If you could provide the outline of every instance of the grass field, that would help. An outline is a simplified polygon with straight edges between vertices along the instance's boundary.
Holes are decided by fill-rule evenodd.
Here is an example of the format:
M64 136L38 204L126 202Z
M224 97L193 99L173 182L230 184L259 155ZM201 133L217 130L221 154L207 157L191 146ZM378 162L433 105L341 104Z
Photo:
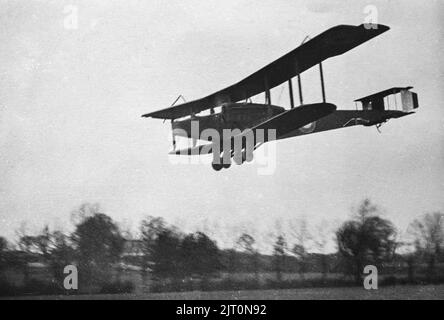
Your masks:
M368 291L362 288L353 287L351 288L320 288L277 290L226 291L203 292L199 291L174 293L127 294L101 295L54 296L16 297L12 299L69 299L78 300L101 299L131 299L154 300L197 300L201 299L212 300L248 300L252 299L263 300L328 300L335 299L358 300L378 300L382 299L405 300L418 300L423 299L444 300L444 285L409 286L405 286L382 287L377 290Z

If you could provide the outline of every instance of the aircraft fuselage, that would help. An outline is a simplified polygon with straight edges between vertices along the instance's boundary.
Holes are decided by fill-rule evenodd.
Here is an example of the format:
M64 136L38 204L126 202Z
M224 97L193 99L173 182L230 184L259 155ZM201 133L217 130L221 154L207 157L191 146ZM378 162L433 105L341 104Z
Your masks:
M283 107L264 104L242 103L233 103L222 106L221 112L203 116L194 116L181 120L177 120L173 122L172 127L176 135L197 140L206 140L206 136L201 134L204 130L209 129L217 130L221 138L224 129L234 130L238 129L241 131L251 128L269 119L286 111ZM370 126L379 124L393 118L398 118L410 114L410 112L395 110L335 110L334 112L306 126L294 130L275 138L280 139L341 128L358 125ZM193 129L193 121L195 126Z

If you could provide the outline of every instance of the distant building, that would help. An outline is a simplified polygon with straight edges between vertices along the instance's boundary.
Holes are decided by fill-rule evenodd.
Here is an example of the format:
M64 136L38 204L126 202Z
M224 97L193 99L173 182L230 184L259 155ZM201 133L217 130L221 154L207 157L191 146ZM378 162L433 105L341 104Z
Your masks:
M144 255L143 248L143 243L141 240L127 239L125 241L123 250L122 255L123 258L128 257L141 257Z

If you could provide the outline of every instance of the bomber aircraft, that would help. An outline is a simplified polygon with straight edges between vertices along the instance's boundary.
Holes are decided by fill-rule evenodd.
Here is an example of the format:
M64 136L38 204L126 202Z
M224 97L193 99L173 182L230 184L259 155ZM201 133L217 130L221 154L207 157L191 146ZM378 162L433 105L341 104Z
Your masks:
M173 135L173 150L169 153L179 155L190 155L213 154L212 168L218 171L230 167L232 158L237 164L252 161L253 151L265 142L358 125L379 127L390 119L403 117L412 113L418 106L418 95L411 91L412 87L395 87L355 100L357 110L338 110L335 105L326 101L322 61L342 54L389 30L387 26L379 24L363 24L358 26L338 25L305 42L295 49L237 83L197 100L175 105L181 96L178 97L171 107L145 114L141 117L147 117L171 120ZM322 98L322 102L304 105L302 91L301 74L317 64L319 65ZM287 82L291 109L286 109L272 104L270 89ZM176 136L182 136L193 140L193 144L186 149L176 150ZM292 77L297 77L299 97L299 106L294 103ZM265 103L253 103L250 98L265 92ZM197 140L207 141L199 145L195 145ZM210 110L209 114L199 114L206 110ZM210 130L217 134L204 134ZM359 109L357 103L362 104Z

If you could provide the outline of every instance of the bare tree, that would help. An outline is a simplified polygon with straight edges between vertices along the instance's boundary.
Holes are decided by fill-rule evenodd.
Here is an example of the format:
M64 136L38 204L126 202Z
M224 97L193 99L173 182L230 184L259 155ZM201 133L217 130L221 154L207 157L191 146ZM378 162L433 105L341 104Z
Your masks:
M100 212L100 205L97 203L93 203L85 202L71 212L71 222L75 225L79 224L87 218L92 216Z
M305 218L301 216L296 222L296 224L291 224L291 232L295 239L295 244L292 249L292 252L296 257L298 261L298 268L301 279L302 278L303 280L307 271L307 267L308 249L309 241L311 241L312 237L309 231L307 222Z
M5 238L1 237L0 238L0 280L2 280L3 276L3 272L6 267L7 261L7 257L6 257L8 249L8 242Z
M18 239L17 244L18 248L22 253L19 257L17 262L22 270L24 278L25 283L29 282L30 278L30 272L28 265L30 261L32 253L33 241L33 237L27 234L27 230L26 223L22 222L19 229L15 231Z
M429 280L433 279L436 271L435 265L444 247L444 214L440 212L436 212L432 213L428 213L413 222L410 226L410 232L415 236L415 245L418 253L422 254L427 261L428 265L428 272L427 272Z
M316 226L316 237L313 237L313 241L316 247L320 254L320 260L322 276L323 280L325 280L329 271L328 259L327 252L326 253L328 243L331 237L331 230L327 221L322 219L321 223Z
M52 243L52 236L49 229L48 225L45 225L45 226L40 233L36 236L32 238L32 241L34 246L37 250L39 254L41 254L45 261L46 262L48 262L50 254Z
M60 231L50 231L49 227L46 225L40 232L39 234L32 236L26 234L24 230L18 232L22 234L19 241L19 248L29 256L34 255L36 258L41 257L46 265L48 265L52 271L54 278L60 281L63 276L63 268L74 260L74 251L69 242L69 237L64 234ZM25 275L25 278L30 276Z
M405 262L407 266L408 281L411 283L415 283L415 271L418 258L418 251L414 250L415 246L415 241L411 241L403 235L399 235L396 247L396 251L404 251L400 256L401 260Z
M73 263L75 256L74 250L71 245L69 236L60 231L52 231L51 234L51 245L49 253L49 264L53 274L54 278L60 282L62 281L64 275L63 272L64 267L68 265Z
M237 245L246 253L249 255L250 259L249 259L254 272L256 281L259 281L259 253L257 249L255 247L255 240L252 236L247 233L243 233L239 238L237 241Z
M277 281L282 281L282 274L285 264L286 253L287 247L287 243L283 235L279 235L276 240L274 247L275 269L276 273Z
M166 231L167 227L165 221L160 217L147 216L141 223L140 230L141 235L143 256L142 261L142 266L141 271L144 282L146 280L147 270L153 258L153 252L156 242L156 241L160 234Z

